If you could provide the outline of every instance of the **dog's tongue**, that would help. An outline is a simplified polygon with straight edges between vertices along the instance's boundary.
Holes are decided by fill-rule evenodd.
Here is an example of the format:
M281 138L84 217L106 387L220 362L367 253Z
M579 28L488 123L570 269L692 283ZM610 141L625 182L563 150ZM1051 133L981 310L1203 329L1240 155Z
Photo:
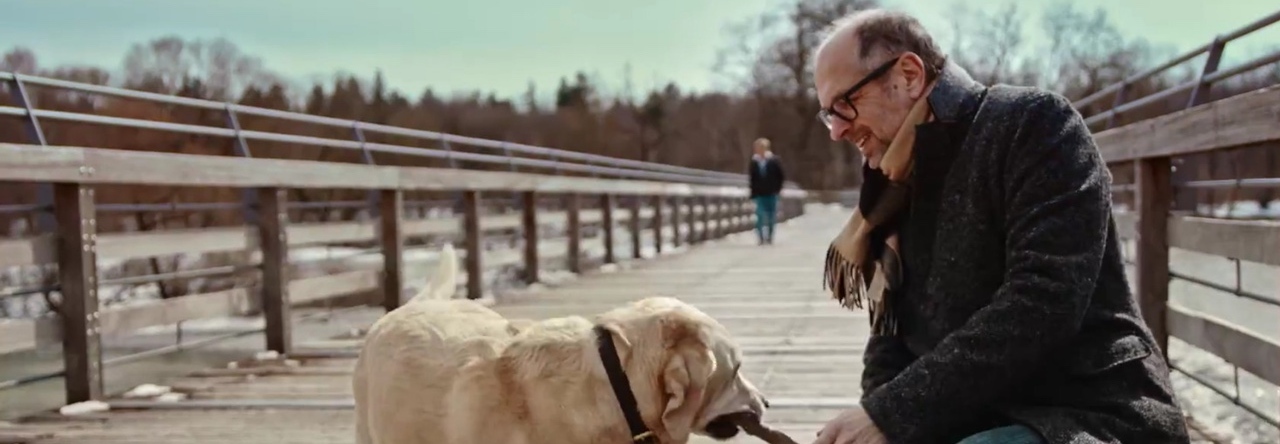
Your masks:
M769 444L798 444L797 442L785 434L769 427L762 423L761 419L758 415L748 412L732 415L733 422L741 428L745 433L758 438Z

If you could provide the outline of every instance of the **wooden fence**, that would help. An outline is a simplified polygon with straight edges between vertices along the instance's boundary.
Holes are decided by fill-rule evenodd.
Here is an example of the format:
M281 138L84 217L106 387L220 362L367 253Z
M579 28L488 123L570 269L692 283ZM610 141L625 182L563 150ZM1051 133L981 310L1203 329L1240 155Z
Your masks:
M1156 335L1162 349L1167 353L1169 336L1177 337L1273 384L1280 385L1280 341L1245 329L1226 319L1220 319L1169 303L1169 283L1174 278L1191 279L1170 271L1170 249L1175 248L1280 267L1280 220L1236 220L1194 216L1170 210L1174 200L1174 183L1171 177L1171 158L1210 151L1232 149L1280 141L1280 87L1272 87L1197 106L1181 111L1097 133L1095 137L1106 161L1115 168L1132 166L1135 180L1131 187L1117 187L1134 193L1134 210L1116 213L1117 227L1121 237L1135 240L1134 280L1143 316ZM1200 281L1196 283L1279 307L1280 297L1258 294ZM1253 411L1272 422L1266 413Z
M583 226L598 225L605 245L604 263L614 262L614 227L624 221L630 234L633 256L640 257L642 237L649 231L659 252L664 240L694 244L750 228L752 217L745 187L510 172L386 166L123 151L87 148L0 144L0 182L52 183L56 233L0 241L0 267L56 263L61 298L57 317L0 322L1 348L15 349L61 341L68 403L103 397L101 336L187 320L240 315L256 304L265 320L266 349L286 354L291 350L290 306L361 292L378 291L387 310L399 306L404 286L404 251L406 238L460 233L465 240L459 250L465 261L467 297L477 298L485 292L481 274L486 261L522 264L525 283L540 280L539 226L564 221L567 228L566 269L582 271ZM97 235L94 186L132 184L162 187L231 187L254 191L259 224L249 226ZM254 252L260 258L251 265L261 273L256 285L99 310L97 256L146 257L222 251ZM322 188L366 190L379 194L377 219L365 222L290 224L284 191L291 188ZM382 266L303 279L290 278L289 247L334 242L374 242L382 254ZM404 215L403 193L416 190L448 190L462 193L463 215L457 218L411 220ZM499 252L492 259L481 245L482 232L513 229L522 233L523 245L517 254ZM488 193L520 193L522 206L518 215L482 216L482 203ZM780 207L780 220L802 214L805 191L786 189ZM562 201L556 212L539 205L543 196ZM615 215L620 200L627 212Z

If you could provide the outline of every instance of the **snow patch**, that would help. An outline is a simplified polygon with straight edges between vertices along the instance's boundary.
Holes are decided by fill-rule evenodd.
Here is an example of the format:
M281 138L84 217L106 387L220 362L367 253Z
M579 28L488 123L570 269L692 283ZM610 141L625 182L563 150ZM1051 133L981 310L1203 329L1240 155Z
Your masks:
M161 386L153 384L143 384L137 386L123 394L123 398L154 398L171 392L171 388L166 386Z
M70 416L93 413L108 411L110 406L104 402L95 400L91 400L63 406L59 409L59 413L66 416Z

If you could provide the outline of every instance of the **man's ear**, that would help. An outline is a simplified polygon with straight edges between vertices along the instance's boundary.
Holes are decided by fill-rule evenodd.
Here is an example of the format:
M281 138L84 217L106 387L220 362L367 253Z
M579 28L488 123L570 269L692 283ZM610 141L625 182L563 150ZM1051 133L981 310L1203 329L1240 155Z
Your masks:
M898 66L902 73L905 88L907 89L908 97L914 100L918 99L924 93L926 80L926 76L924 62L917 54L909 52L899 59Z
M663 370L662 384L667 400L662 417L664 428L672 442L686 442L696 426L695 421L707 395L708 382L716 368L716 362L710 350L701 344L687 344L675 347Z

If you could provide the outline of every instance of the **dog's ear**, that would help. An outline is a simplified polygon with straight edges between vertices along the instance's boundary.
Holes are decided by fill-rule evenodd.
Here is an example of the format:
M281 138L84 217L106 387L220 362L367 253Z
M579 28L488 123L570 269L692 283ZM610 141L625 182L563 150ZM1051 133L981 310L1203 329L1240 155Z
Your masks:
M663 369L662 384L667 399L662 418L663 425L672 442L686 442L696 426L697 416L706 398L708 382L715 370L716 364L712 351L699 341L690 339L678 342L670 350L670 356Z

